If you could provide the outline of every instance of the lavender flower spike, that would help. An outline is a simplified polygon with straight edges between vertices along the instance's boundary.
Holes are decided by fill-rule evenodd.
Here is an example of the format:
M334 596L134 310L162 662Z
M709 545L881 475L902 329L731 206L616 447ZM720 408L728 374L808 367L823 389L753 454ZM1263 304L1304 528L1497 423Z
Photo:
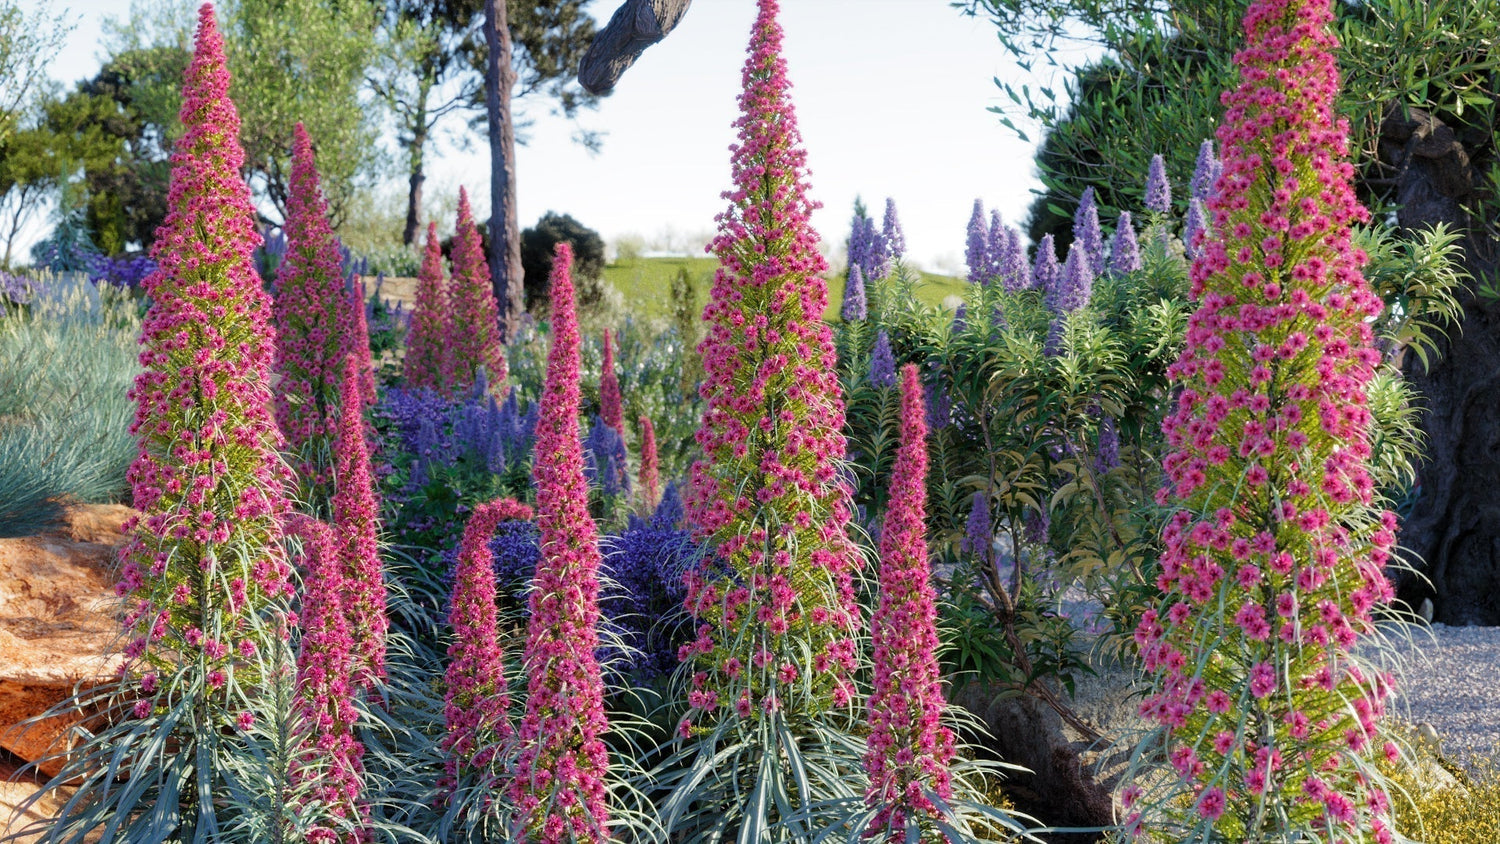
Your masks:
M1006 228L1006 244L1005 263L1002 270L1005 288L1009 293L1032 288L1034 284L1031 268L1028 263L1020 233L1015 228Z
M1112 276L1119 276L1142 269L1142 261L1138 243L1130 212L1122 211L1118 220L1115 234L1111 242L1109 271Z
M851 261L842 304L841 315L845 322L864 322L868 316L868 307L864 276L859 265Z
M968 281L972 283L985 283L988 255L988 234L985 224L985 217L982 201L976 198L968 227L968 235L965 258L968 269Z
M1054 239L1053 235L1049 234L1043 237L1038 245L1036 257L1032 273L1033 279L1031 287L1035 289L1041 289L1044 293L1054 287L1061 274L1061 267L1057 259Z
M872 350L869 377L871 386L882 389L895 386L896 380L895 363L887 332L882 328L877 334Z
M1145 202L1147 209L1160 214L1169 214L1172 209L1172 198L1170 185L1166 174L1164 159L1160 154L1155 154L1151 159L1146 187Z
M1102 275L1106 267L1106 259L1094 188L1090 186L1085 189L1075 215L1073 231L1076 244L1083 248L1089 270L1095 276Z
M1222 166L1215 152L1213 140L1204 140L1201 144L1190 186L1192 197L1201 200L1206 200L1211 196Z
M1006 236L1006 228L1000 213L997 209L991 211L986 247L986 260L985 283L999 276L1003 270L1008 242Z
M889 258L893 260L900 260L904 255L906 247L903 229L898 218L895 204L892 198L887 197L882 224L882 232Z

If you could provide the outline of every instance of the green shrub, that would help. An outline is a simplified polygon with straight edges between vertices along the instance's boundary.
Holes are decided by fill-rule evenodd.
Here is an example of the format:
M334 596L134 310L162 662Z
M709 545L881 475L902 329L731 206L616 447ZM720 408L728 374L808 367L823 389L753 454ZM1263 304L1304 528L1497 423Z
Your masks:
M43 526L58 514L64 502L104 503L122 500L127 489L126 472L135 454L135 439L128 430L135 408L126 395L138 371L136 339L141 326L137 302L111 286L96 287L85 281L66 284L53 280L28 306L0 304L0 423L0 535L23 535Z

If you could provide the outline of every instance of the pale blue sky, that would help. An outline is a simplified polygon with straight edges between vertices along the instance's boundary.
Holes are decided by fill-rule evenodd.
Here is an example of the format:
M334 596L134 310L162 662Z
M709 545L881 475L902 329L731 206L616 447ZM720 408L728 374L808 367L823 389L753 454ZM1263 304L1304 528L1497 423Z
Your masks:
M1037 183L1031 158L1034 151L985 109L1002 101L992 78L1025 80L1022 70L1007 62L989 22L964 17L942 0L783 0L782 21L794 101L808 151L813 197L825 205L813 222L832 251L841 250L856 193L877 213L887 195L896 198L912 257L928 268L961 269L966 224L976 196L1018 223ZM580 125L606 133L601 153L593 156L569 139L576 127L536 106L528 145L518 151L519 216L527 226L549 209L571 214L609 239L633 233L649 239L668 230L690 237L711 231L729 180L728 154L744 49L757 7L752 0L697 0L676 32L646 53L599 109L582 115ZM53 68L53 76L69 84L98 70L101 20L129 14L129 0L52 0L52 9L66 5L80 22ZM444 146L430 169L429 191L455 191L461 181L475 196L477 211L487 214L487 152L476 137L469 151ZM589 10L602 19L615 8L615 0L595 0Z

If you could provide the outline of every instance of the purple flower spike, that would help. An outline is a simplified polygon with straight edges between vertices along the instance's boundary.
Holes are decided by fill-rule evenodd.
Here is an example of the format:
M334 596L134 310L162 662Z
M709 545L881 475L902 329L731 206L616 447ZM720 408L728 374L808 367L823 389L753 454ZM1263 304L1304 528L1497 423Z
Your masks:
M1006 236L1006 228L1000 213L997 209L991 211L989 227L986 237L986 265L984 283L987 284L1003 272L1008 244Z
M1062 268L1057 259L1053 235L1049 234L1044 236L1038 245L1037 252L1032 274L1033 278L1033 288L1042 290L1044 294L1055 286L1062 273Z
M1130 212L1122 211L1119 217L1114 237L1111 242L1109 272L1116 277L1136 271L1142 268L1142 259Z
M1074 218L1074 243L1083 248L1088 268L1096 278L1104 272L1106 259L1094 188L1089 186L1085 190Z
M1152 157L1149 167L1145 198L1145 203L1148 210L1161 214L1169 214L1172 209L1172 198L1170 185L1166 173L1164 159L1159 153Z
M892 198L887 197L882 224L882 234L889 257L893 260L898 260L904 257L906 246L903 230L897 215L896 206Z
M967 242L965 256L966 264L968 268L968 282L981 284L987 281L986 272L988 268L988 236L983 205L981 199L976 199L968 226Z
M879 329L872 349L869 378L871 386L878 388L886 388L895 386L896 377L895 364L888 334L884 329Z
M1193 198L1205 201L1211 196L1221 169L1221 164L1215 153L1214 145L1211 140L1204 140L1201 144L1190 186Z
M1005 288L1009 293L1033 288L1034 284L1033 275L1019 231L1008 227L1005 233L1006 241L1005 263L1002 272Z
M841 315L845 322L864 322L868 316L868 309L864 275L858 264L851 263L844 293Z

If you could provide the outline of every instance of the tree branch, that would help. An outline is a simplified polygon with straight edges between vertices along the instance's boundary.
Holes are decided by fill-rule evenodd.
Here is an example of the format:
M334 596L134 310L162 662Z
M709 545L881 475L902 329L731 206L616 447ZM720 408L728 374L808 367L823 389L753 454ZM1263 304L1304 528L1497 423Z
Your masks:
M648 47L660 41L676 27L691 4L691 0L625 0L612 16L607 24L596 36L580 65L578 80L584 89L596 95L606 94L614 88L623 74Z

